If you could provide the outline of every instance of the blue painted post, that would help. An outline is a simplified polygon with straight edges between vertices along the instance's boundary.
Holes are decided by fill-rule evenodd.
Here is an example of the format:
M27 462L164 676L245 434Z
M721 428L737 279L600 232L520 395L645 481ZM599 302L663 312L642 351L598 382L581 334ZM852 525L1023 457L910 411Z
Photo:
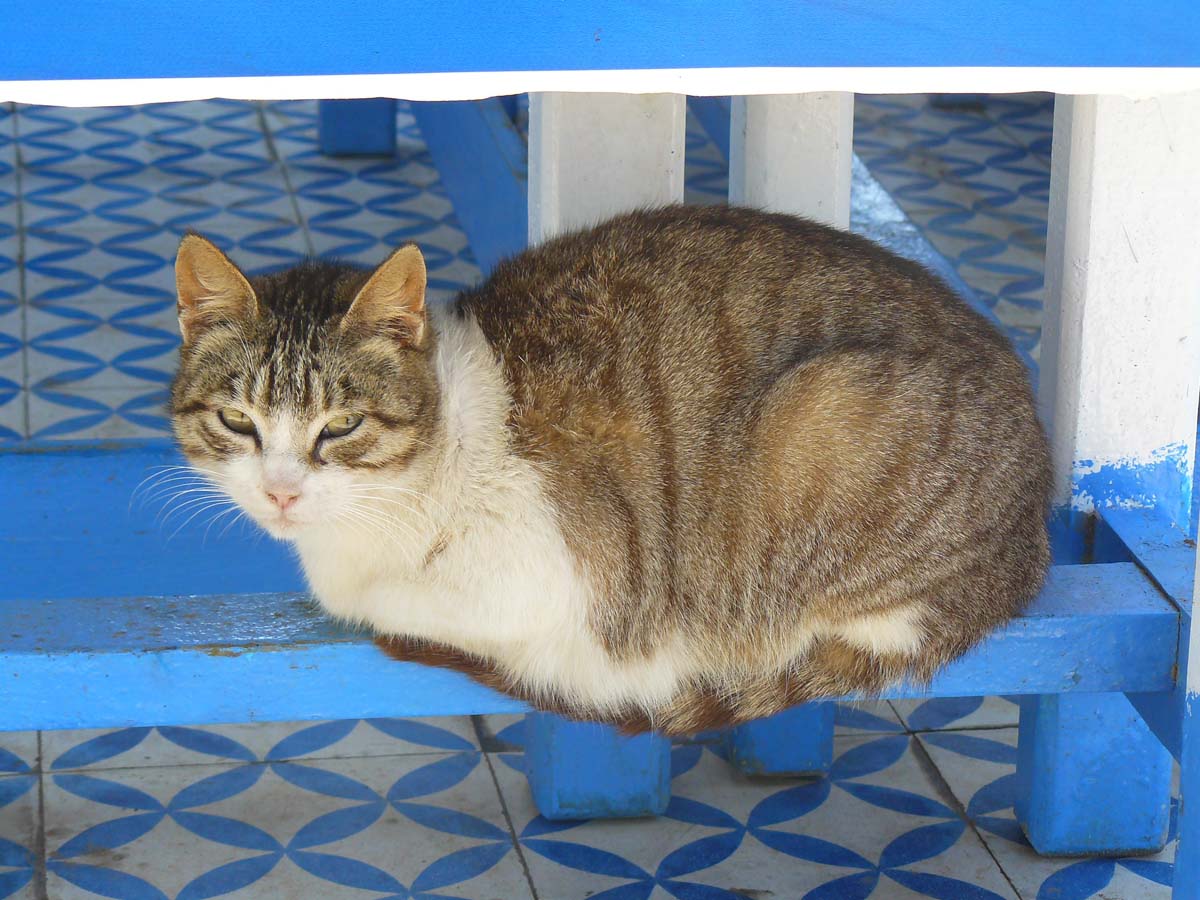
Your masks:
M1197 100L1160 98L1144 104L1113 96L1059 97L1055 109L1040 396L1051 433L1060 521L1081 522L1098 507L1140 506L1160 517L1165 525L1188 522L1200 391L1196 291L1200 286L1189 222L1200 202L1194 176L1180 157L1184 143L1200 152ZM1034 847L1043 854L1109 853L1160 849L1165 838L1170 787L1171 756L1123 695L1032 698L1023 705L1020 723L1017 816ZM1056 550L1071 553L1072 542L1062 540Z
M834 720L836 705L831 702L802 705L772 716L731 729L724 737L729 762L746 775L790 776L823 773L829 769L833 758Z
M397 103L396 99L378 98L347 100L323 100L318 102L318 130L320 151L325 155L378 156L394 155L396 148L396 123Z
M553 820L652 816L664 813L670 800L670 742L656 733L624 738L609 727L591 723L571 722L549 713L530 713L525 720L525 753L528 776L536 805L545 818Z
M1173 758L1161 746L1142 739L1146 729L1138 714L1123 695L1066 694L1026 698L1021 705L1016 813L1031 843L1040 852L1055 855L1153 851L1164 847L1168 835Z

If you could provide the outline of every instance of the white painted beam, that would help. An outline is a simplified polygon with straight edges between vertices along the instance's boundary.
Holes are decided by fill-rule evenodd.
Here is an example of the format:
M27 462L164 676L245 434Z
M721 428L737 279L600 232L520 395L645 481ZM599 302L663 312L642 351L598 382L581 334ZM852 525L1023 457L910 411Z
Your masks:
M529 140L529 242L533 245L562 232L591 225L628 210L683 201L686 97L676 94L652 94L543 93L530 95Z
M800 215L844 230L849 228L854 99L852 93L835 93L744 96L732 97L731 122L729 200L734 204Z
M1040 384L1043 411L1051 425L1058 502L1088 512L1095 504L1150 506L1186 528L1190 505L1200 374L1200 92L1136 100L1113 96L1057 98L1055 116Z
M117 78L42 80L0 80L0 101L75 107L126 105L215 98L240 99L338 99L392 97L418 101L465 100L541 91L656 93L670 92L699 96L841 91L857 93L992 93L1051 91L1066 94L1114 94L1151 97L1166 91L1200 90L1200 67L983 66L979 67L929 66L751 67L738 67L485 71L382 74Z

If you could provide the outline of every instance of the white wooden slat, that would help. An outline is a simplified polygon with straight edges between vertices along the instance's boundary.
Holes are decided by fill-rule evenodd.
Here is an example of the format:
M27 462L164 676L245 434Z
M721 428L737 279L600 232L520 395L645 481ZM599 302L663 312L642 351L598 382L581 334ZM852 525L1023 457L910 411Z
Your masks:
M729 198L731 203L800 215L843 229L849 228L854 99L852 93L832 93L742 96L732 98L731 121Z
M464 100L540 91L656 93L671 92L701 96L715 96L840 91L862 93L931 93L935 92L988 93L1051 91L1066 94L1158 95L1164 92L1200 89L1200 67L955 67L951 66L789 67L754 67L502 71L372 74L0 81L0 101L78 107L135 104L214 98L243 99L331 99L393 97L412 100Z
M594 224L620 212L682 201L684 186L684 153L686 122L686 97L676 94L577 94L557 93L531 94L529 120L529 238L532 245L565 231Z
M1200 378L1200 92L1134 100L1113 96L1059 97L1056 103L1041 363L1041 403L1051 427L1058 502L1088 512L1095 503L1152 506L1186 527L1190 499Z

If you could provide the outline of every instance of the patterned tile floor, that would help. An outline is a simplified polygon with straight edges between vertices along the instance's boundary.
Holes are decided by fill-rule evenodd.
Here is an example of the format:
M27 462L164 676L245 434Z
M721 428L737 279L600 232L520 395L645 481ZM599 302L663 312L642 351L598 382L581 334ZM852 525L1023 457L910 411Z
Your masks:
M742 779L723 762L719 744L682 744L673 750L673 802L664 818L554 825L536 816L524 778L520 718L356 721L0 734L0 898L368 898L683 900L893 898L1064 900L1166 900L1172 849L1156 856L1113 860L1044 860L1030 851L1012 817L1017 705L1000 697L840 706L834 767L824 779ZM393 160L330 160L316 153L314 104L210 102L85 111L0 106L0 441L156 437L165 433L161 406L177 350L169 270L177 237L189 226L213 236L253 271L286 264L307 253L335 254L370 263L404 239L423 243L435 290L449 292L479 275L412 119L401 109L401 148ZM856 151L933 243L992 305L1022 345L1036 352L1049 165L1050 104L1043 95L938 107L927 97L869 97L858 102ZM695 126L688 140L690 200L710 201L724 193L725 164Z

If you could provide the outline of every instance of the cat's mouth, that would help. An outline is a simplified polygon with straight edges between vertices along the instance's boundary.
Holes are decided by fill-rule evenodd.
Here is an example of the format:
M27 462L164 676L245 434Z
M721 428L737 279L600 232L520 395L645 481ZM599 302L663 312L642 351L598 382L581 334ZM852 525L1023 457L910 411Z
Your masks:
M293 539L303 530L306 524L294 516L289 516L285 511L274 515L261 517L259 521L263 528L273 537L280 539Z

